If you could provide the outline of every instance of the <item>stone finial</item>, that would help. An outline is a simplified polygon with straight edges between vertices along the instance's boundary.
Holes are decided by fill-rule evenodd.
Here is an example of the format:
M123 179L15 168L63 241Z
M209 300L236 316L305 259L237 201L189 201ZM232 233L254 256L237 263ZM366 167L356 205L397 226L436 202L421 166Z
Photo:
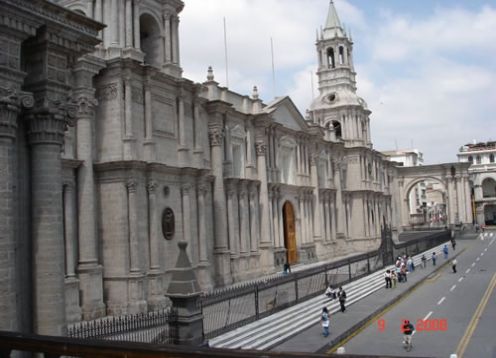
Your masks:
M259 99L259 95L257 86L254 86L252 92L252 99L257 100Z
M214 76L212 66L209 66L208 68L207 75L207 79L208 81L212 81L214 80Z
M178 241L179 253L175 268L171 270L172 272L171 278L167 292L168 295L182 295L180 296L199 294L201 290L197 280L190 261L186 251L186 248L188 244L186 241Z

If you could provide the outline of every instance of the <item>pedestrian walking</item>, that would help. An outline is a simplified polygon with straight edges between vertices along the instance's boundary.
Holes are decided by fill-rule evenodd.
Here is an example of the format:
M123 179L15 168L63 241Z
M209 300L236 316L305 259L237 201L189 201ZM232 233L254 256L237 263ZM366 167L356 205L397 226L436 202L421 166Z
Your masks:
M346 298L346 293L341 286L339 288L338 297L340 305L341 312L345 312L346 308L345 306Z
M443 248L444 259L448 259L448 247L446 243Z
M386 284L386 289L387 289L392 287L391 272L388 268L385 273L384 276Z
M451 243L453 251L455 250L456 246L456 240L453 238L452 237Z
M433 252L432 255L432 260L433 266L437 266L436 265L437 256L435 252Z
M415 330L414 326L407 320L406 319L403 323L402 328L402 332L404 336L403 339L403 344L404 348L408 351L410 351L412 347L412 337Z
M289 264L289 263L286 262L283 267L283 275L289 275L287 274L291 273L291 268Z
M392 288L395 288L396 287L397 277L395 270L392 270L391 273Z
M326 337L329 335L329 330L330 322L329 315L327 307L322 308L321 321L323 329L323 336Z
M425 254L422 254L422 255L421 259L423 268L426 268L427 263L426 262L427 260Z
M409 256L407 260L407 267L409 272L413 272L414 268L413 267L413 261L411 257Z
M407 281L407 271L406 266L407 265L403 264L400 270L402 278L402 282L406 283Z
M457 273L457 268L456 270L457 262L456 258L452 260L452 267L453 273Z

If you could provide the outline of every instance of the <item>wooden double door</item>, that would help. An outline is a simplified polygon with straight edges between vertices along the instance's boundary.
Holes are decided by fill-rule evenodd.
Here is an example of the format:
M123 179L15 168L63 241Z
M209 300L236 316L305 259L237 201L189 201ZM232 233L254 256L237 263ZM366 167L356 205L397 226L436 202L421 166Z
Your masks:
M287 261L290 265L298 262L297 248L296 241L295 218L294 210L292 205L288 200L283 206L283 212L284 234L284 245L287 250L286 254Z

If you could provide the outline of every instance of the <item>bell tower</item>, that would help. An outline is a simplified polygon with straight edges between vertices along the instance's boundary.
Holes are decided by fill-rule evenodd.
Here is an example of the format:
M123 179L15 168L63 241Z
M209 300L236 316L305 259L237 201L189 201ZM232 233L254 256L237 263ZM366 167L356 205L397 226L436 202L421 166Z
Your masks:
M160 69L164 72L179 77L181 76L179 49L179 14L185 5L182 0L55 0L61 5L103 23L107 26L99 35L102 42L98 49L97 53L105 59L122 58L131 58Z
M370 136L369 116L370 112L367 108L365 101L357 95L356 78L353 62L353 43L351 37L346 32L339 19L333 0L330 0L329 8L324 28L317 32L316 46L318 61L318 68L317 72L319 96L313 100L309 110L309 119L324 128L326 139L335 142L344 142L346 147L362 146L371 147Z

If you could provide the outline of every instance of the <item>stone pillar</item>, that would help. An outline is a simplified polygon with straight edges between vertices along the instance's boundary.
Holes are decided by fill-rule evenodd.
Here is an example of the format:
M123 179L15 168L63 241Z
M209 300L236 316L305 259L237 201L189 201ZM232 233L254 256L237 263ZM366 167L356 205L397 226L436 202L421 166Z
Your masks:
M200 105L196 99L193 104L193 117L194 122L193 125L195 130L194 131L194 149L196 153L203 153L202 132L202 123L200 111Z
M178 65L180 64L179 45L179 17L175 14L172 18L172 45L173 49L172 56L172 61L173 63Z
M206 205L205 201L208 190L208 183L201 182L198 186L198 233L199 257L200 263L204 264L208 263L207 246L207 241L206 218Z
M140 273L139 251L140 247L139 242L138 211L137 192L137 181L130 179L126 184L128 195L128 211L129 233L129 242L130 264L130 273Z
M139 3L140 5L141 0L134 0L133 5L133 13L134 33L134 47L139 50L141 49L140 38L140 8Z
M209 137L211 156L211 166L214 177L215 175L213 192L214 236L214 250L216 267L215 271L216 275L215 279L218 285L227 285L231 283L232 279L230 269L230 264L229 251L227 245L228 236L227 233L227 223L226 200L224 187L223 168L223 151L222 144L223 140L222 121L217 118L217 122L209 125Z
M276 188L272 188L273 192L272 199L272 209L273 217L274 239L274 245L277 249L278 248L280 247L279 236L280 238L279 229L280 231L279 222L279 214L278 195L277 190Z
M170 13L165 12L163 16L164 22L163 24L164 28L164 63L167 64L172 62L172 50L171 35L172 37L171 30L171 20L170 22L171 17Z
M165 297L163 294L162 279L163 272L160 263L160 239L159 228L160 224L158 216L157 197L156 193L157 183L152 180L147 185L148 200L149 236L149 261L150 265L148 273L148 296L149 310L153 311L162 309L166 306Z
M238 249L239 237L239 233L236 229L235 215L235 211L238 211L238 209L235 205L235 200L234 196L236 195L236 188L233 182L229 182L227 189L227 208L229 240L229 246L231 257L237 257L239 253Z
M102 6L102 0L95 0L95 7L94 18L96 21L103 22L102 13L103 15ZM103 39L103 34L104 30L103 30L99 32L98 38L101 40Z
M178 158L180 165L186 165L188 161L188 152L189 150L187 146L186 120L184 113L184 107L183 92L179 90L178 99L178 127L179 135Z
M269 212L268 182L267 179L267 168L266 157L267 147L264 141L259 141L256 143L257 165L258 177L260 181L259 203L260 203L259 211L260 223L260 244L261 248L266 248L271 246L270 231L270 223L269 223L271 216Z
M83 319L90 320L105 315L105 306L103 302L103 289L102 268L99 264L97 246L98 239L96 220L95 186L93 167L93 140L94 136L93 129L95 118L95 108L97 104L95 97L95 90L91 85L93 78L104 65L103 61L93 56L88 55L79 59L73 71L76 86L74 92L78 107L76 115L76 158L82 162L77 172L78 240L78 264L77 271L80 282L80 291Z
M301 235L301 243L303 244L306 242L307 230L306 220L305 215L306 215L305 208L305 195L303 189L300 193L299 198L299 209L300 215Z
M469 224L473 223L473 214L472 207L471 194L471 190L469 182L469 175L464 173L463 178L463 183L465 199L465 205L466 215L467 221L465 222Z
M15 88L6 88L0 87L0 208L0 230L1 234L0 247L0 272L2 272L0 279L0 330L17 331L21 326L17 318L18 311L16 265L16 229L15 225L17 214L15 187L17 179L16 136L18 116L20 110L18 93ZM32 96L30 99L32 107Z
M337 221L337 216L335 204L336 198L335 199L335 194L331 194L330 198L330 217L331 223L330 221L331 229L331 240L335 240L336 239Z
M240 254L245 255L249 254L250 249L249 234L250 221L248 202L247 184L244 181L240 183L239 190L239 215L240 237Z
M124 102L125 100L124 108L125 106L124 135L123 145L124 151L124 160L131 160L135 159L135 145L136 139L133 134L132 111L133 102L132 93L132 87L131 78L130 74L127 74L124 79L124 89L125 95Z
M72 183L66 183L63 187L63 195L64 217L64 227L65 249L65 273L66 277L75 277L75 253L76 235L75 208L74 188Z
M60 153L67 121L65 110L56 108L37 108L29 113L26 118L29 124L28 134L31 147L32 220L33 268L33 325L35 333L50 335L65 335L66 327L65 310L60 308L65 307L64 266L63 218L62 193L62 173Z
M318 178L317 163L318 157L312 154L310 163L311 165L311 184L313 187L313 237L317 240L321 240L322 235L321 230L322 225L321 218L320 204L319 191L319 185Z
M326 194L324 198L324 204L325 220L324 218L325 223L325 227L327 235L326 240L330 241L332 236L331 229L331 218L332 214L331 214L329 202L330 200L330 195Z
M145 116L145 129L144 152L144 156L145 160L151 162L155 161L155 144L153 140L153 115L151 86L148 78L144 85L144 90L145 94L144 98Z
M258 253L258 247L260 240L259 214L258 193L257 186L254 182L250 186L249 196L250 218L250 247L251 253Z
M183 240L190 244L191 242L191 203L190 196L191 184L186 183L181 186L182 207L183 229Z
M118 20L119 28L118 43L121 48L124 48L126 44L125 42L126 30L125 25L126 27L126 21L125 8L126 4L123 0L119 0L118 7L118 15L119 13Z
M134 46L133 45L133 17L132 0L125 0L125 47L129 48ZM96 1L100 1L102 0L98 0Z
M114 25L112 11L111 7L112 5L111 1L107 0L104 1L102 0L104 21L103 22L108 25L107 26L103 31L103 46L106 48L110 47L113 39L112 34L112 28Z

